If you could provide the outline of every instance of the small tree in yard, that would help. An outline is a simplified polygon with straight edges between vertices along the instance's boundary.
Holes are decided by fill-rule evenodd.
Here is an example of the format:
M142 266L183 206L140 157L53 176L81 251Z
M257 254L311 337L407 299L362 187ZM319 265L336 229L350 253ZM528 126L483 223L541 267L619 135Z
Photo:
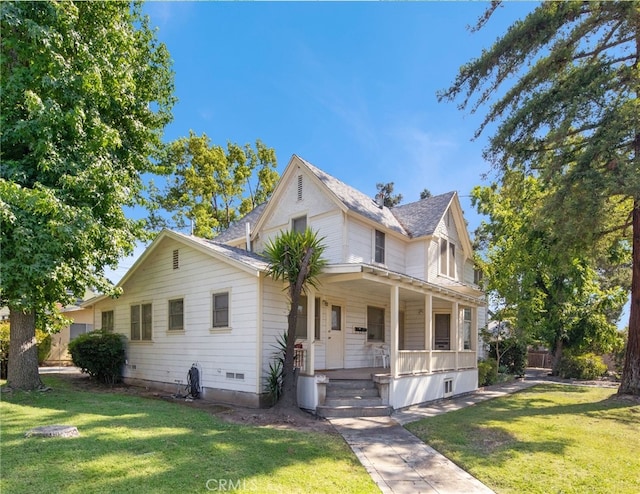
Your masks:
M308 228L303 233L288 231L282 233L267 244L264 254L270 263L266 273L276 280L284 280L290 303L285 354L282 379L282 391L280 399L276 405L283 409L297 408L296 385L297 377L294 371L294 355L295 335L300 297L307 287L317 287L318 276L327 262L322 257L324 247L316 233Z

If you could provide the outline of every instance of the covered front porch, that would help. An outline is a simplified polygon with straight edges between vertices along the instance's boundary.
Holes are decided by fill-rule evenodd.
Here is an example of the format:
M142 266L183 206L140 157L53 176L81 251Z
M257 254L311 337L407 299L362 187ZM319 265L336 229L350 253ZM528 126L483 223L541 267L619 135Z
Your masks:
M477 336L479 321L479 309L485 303L482 294L477 288L461 284L445 287L369 265L334 265L327 269L319 289L308 293L301 311L305 325L297 340L297 362L300 369L300 384L309 388L342 375L349 379L355 375L387 383L389 387L389 403L396 408L439 398L447 394L458 394L471 391L477 387ZM317 392L310 389L306 393L312 403Z

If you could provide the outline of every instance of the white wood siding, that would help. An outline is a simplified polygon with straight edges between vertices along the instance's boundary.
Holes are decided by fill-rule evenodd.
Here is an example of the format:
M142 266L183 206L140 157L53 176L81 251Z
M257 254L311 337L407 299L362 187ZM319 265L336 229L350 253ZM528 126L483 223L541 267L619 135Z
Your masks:
M418 241L408 244L406 248L406 274L417 278L426 280L428 275L427 264L427 251L429 243L425 240L423 241Z
M114 331L130 337L130 305L141 303L152 303L152 341L128 342L125 377L169 383L180 381L186 384L188 371L193 363L199 364L201 386L206 387L251 392L256 392L257 369L256 364L257 346L256 309L258 298L258 278L167 237L123 286L124 294L115 301L109 300L96 304L95 324L100 327L101 310L114 310ZM229 290L230 310L230 331L212 332L212 292ZM184 298L184 331L168 331L168 300ZM179 250L179 268L174 270L172 264L173 249ZM244 379L228 379L226 373L244 374Z

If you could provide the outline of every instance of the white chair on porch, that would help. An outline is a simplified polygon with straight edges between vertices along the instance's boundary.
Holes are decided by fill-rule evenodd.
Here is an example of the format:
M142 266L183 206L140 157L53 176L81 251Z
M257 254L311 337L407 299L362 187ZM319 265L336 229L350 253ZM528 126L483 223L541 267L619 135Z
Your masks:
M378 367L378 362L385 368L389 367L389 354L388 349L383 345L374 347L374 367Z

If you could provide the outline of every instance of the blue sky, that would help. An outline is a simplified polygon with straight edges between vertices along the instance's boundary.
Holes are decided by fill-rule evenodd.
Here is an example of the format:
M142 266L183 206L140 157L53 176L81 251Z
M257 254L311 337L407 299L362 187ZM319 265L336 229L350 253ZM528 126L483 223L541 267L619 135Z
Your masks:
M167 142L194 132L199 135L205 132L215 144L225 145L227 141L253 144L257 138L276 150L280 174L294 153L352 186L374 197L377 182L393 182L404 203L418 200L420 192L426 187L435 195L455 189L459 193L471 233L481 221L467 198L473 186L484 183L483 176L491 171L481 154L488 135L470 141L483 115L470 115L459 110L455 103L437 103L436 92L451 85L460 66L486 49L517 19L523 17L535 7L535 2L505 2L485 28L475 34L469 30L487 6L487 2L452 1L440 2L147 2L144 8L161 42L165 43L172 57L178 103L174 107L174 119L165 132ZM116 282L134 262L126 258L110 277Z

